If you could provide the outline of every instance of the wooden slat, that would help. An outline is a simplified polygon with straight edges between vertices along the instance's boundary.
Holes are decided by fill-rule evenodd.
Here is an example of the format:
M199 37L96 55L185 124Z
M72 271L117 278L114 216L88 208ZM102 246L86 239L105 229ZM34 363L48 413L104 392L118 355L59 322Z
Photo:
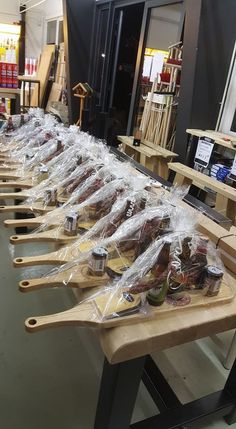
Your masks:
M50 74L50 70L52 65L53 60L55 51L55 45L45 45L43 48L41 56L41 60L38 69L36 78L40 81L40 106L41 106ZM35 87L32 94L31 102L31 106L38 106L38 85L35 85Z
M46 111L49 111L51 103L54 102L58 102L60 100L62 89L62 85L58 83L54 82L52 86L48 100L47 107L46 106Z
M181 174L185 177L191 179L193 184L198 183L199 183L207 188L209 188L214 191L233 201L236 201L236 189L229 186L218 181L195 170L180 163L176 162L177 163L169 163L168 165L170 170L174 171L177 173Z
M211 131L207 130L207 131L196 129L187 129L186 131L187 133L197 137L207 137L212 139L216 142L215 143L226 148L236 151L236 143L235 138L231 136L218 133L214 131ZM226 141L221 137L225 137L229 139L230 141ZM230 140L233 143L231 144Z

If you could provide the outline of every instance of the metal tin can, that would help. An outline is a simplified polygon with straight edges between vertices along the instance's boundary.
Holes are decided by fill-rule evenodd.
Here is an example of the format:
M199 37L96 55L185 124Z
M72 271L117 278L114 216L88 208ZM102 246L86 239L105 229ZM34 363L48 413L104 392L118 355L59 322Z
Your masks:
M55 189L49 189L45 191L45 201L46 205L51 206L53 206L57 204L57 190Z
M205 279L204 277L203 287L206 296L216 296L219 292L223 276L223 271L219 268L215 266L209 266L206 268Z
M92 254L89 263L89 273L96 276L102 276L105 272L106 266L107 264L108 252L105 248L101 247L96 247L92 252Z
M78 227L77 223L78 219L78 214L74 212L71 213L65 217L64 228L64 234L70 236L76 236L78 231Z

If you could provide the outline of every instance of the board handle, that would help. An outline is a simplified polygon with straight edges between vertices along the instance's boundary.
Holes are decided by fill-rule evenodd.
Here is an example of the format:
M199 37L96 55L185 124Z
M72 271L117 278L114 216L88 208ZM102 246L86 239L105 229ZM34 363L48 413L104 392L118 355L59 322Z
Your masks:
M19 170L20 165L0 165L0 172L3 173L6 171L8 172L10 171L15 172L18 168Z
M0 199L6 200L9 199L14 199L14 200L16 199L23 200L28 198L29 196L29 194L22 192L11 192L9 193L0 193Z
M56 237L54 237L52 233L49 232L51 231L47 231L47 233L43 232L42 233L24 234L18 235L14 235L10 237L10 243L14 245L21 244L37 242L50 242L64 244L75 240L80 236L72 237L64 235Z
M0 180L16 180L21 178L21 176L14 174L9 171L8 170L8 174L7 172L3 173L0 173Z
M27 331L33 333L45 329L63 326L84 326L97 327L100 325L100 321L95 313L94 308L91 302L85 302L80 304L73 308L66 311L45 316L31 317L25 320L25 327Z
M0 207L0 213L6 213L15 212L22 213L20 212L26 213L24 212L29 212L34 213L32 212L37 211L32 207L28 205L25 205L21 204L23 205L1 206ZM37 210L38 212L42 212L42 210L38 209ZM0 197L1 199L1 195Z
M33 186L34 185L30 182L18 181L10 181L6 182L0 182L0 189L11 188L28 189L32 188Z
M56 252L52 252L47 254L34 256L30 257L18 257L13 260L13 263L14 267L23 267L39 265L59 265L68 262L61 258L60 259L60 254L57 250Z
M29 227L36 228L42 225L43 221L39 219L41 218L39 217L35 218L31 218L19 219L20 220L14 219L9 219L4 221L4 225L6 228L10 228L25 227Z
M53 276L42 278L35 279L23 280L19 282L19 290L24 293L29 292L36 290L44 289L54 287L59 287L64 286L62 281L58 275L57 276Z

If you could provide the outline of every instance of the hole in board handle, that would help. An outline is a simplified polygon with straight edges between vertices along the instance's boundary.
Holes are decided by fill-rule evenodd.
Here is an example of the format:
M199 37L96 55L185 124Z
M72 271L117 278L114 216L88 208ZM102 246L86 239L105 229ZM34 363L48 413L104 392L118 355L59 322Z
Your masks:
M35 319L30 319L29 318L28 323L30 326L35 326L37 324L37 320Z

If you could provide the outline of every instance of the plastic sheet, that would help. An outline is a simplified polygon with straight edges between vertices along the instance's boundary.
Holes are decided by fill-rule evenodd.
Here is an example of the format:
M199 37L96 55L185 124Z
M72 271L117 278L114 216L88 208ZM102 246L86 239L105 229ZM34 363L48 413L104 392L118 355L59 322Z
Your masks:
M223 266L216 248L207 238L190 230L170 233L156 240L148 247L146 251L137 258L132 265L118 280L116 279L106 288L90 297L88 301L93 302L95 313L93 317L99 317L101 322L111 318L127 316L135 312L143 316L152 317L156 309L164 304L168 306L181 307L190 305L192 299L197 300L204 305L204 298L207 307L207 299L215 297L219 293L224 272Z

